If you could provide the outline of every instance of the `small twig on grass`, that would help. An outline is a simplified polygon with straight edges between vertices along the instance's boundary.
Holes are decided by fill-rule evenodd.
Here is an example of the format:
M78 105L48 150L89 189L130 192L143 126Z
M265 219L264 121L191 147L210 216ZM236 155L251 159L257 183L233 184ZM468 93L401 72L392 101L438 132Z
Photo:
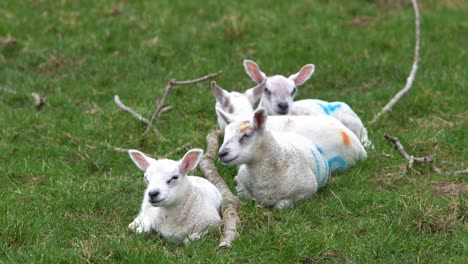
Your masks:
M215 156L219 146L218 139L221 131L218 130L211 133L206 137L207 143L207 149L200 162L199 167L208 180L214 184L219 189L222 194L222 200L221 207L224 229L218 248L231 248L233 240L238 237L237 226L240 221L237 211L240 205L240 201L238 197L233 194L224 180L219 174L214 164Z
M38 94L39 93L34 92L31 94L35 101L35 103L37 110L40 110L42 106L46 104L48 100L47 101L47 97L43 97Z
M344 205L341 199L330 189L330 191L335 198L337 198L337 199L340 203L343 208L348 214L352 214Z
M221 71L218 71L218 72L204 76L203 77L191 80L183 81L176 81L175 79L171 79L166 86L165 91L162 98L158 101L156 109L151 119L150 120L146 129L142 135L144 137L146 136L151 128L154 124L158 116L161 112L164 106L172 88L175 86L188 85L198 83L215 77L221 74Z
M409 155L405 150L403 146L398 139L399 138L393 137L385 133L384 136L387 140L394 144L394 145L397 149L403 158L404 157L408 162L408 163L406 167L407 171L412 170L412 166L414 162L423 163L429 166L431 170L437 173L441 173L441 170L435 165L432 157L431 156L419 157L414 157L413 155Z
M118 95L114 95L114 100L118 107L122 110L130 114L141 122L145 124L149 125L149 120L144 117L131 108L123 104ZM166 139L165 138L161 133L155 126L153 129L154 132L161 141L163 141Z
M454 174L468 174L468 169L463 170L455 171Z
M416 38L415 42L414 59L412 67L410 74L407 79L406 84L403 89L398 92L383 108L380 112L376 114L370 123L375 123L381 116L383 114L391 110L394 105L411 89L417 71L419 59L420 34L420 24L419 11L417 3L417 0L411 0L414 9L415 15L415 38Z

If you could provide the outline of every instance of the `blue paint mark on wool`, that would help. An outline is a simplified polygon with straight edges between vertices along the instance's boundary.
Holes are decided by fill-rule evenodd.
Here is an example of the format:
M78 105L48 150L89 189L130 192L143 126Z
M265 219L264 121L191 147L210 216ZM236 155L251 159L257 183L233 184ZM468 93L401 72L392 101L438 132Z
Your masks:
M322 108L324 112L328 115L330 115L336 110L342 106L342 104L340 103L325 103L327 104L322 103L318 103Z
M335 156L328 161L330 169L332 174L345 170L348 166L347 162L341 156L337 155L338 156Z
M321 148L317 147L316 146L317 149L320 153L321 154L323 155L323 150Z
M317 169L317 184L318 189L325 187L327 185L329 173L329 167L328 162L324 156L319 153L319 156L318 158L314 150L312 148L311 152L313 156ZM323 173L321 170L321 166L323 163L324 169ZM319 158L320 158L322 164L319 163Z

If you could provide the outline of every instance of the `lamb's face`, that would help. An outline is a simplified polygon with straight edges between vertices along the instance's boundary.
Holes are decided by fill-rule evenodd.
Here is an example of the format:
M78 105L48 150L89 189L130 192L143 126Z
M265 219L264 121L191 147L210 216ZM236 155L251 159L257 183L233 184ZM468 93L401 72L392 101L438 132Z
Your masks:
M213 81L211 85L213 94L215 95L216 101L216 107L222 110L227 113L232 115L239 119L250 116L254 113L253 106L258 100L262 96L265 85L263 83L247 90L243 94L235 91L230 92L225 90L219 86Z
M186 176L181 173L179 162L176 161L163 159L151 163L144 175L145 182L147 183L144 199L149 202L152 206L161 207L170 206L176 202L184 192L184 186L183 181L186 181Z
M231 123L225 128L224 141L219 151L218 156L221 162L226 165L238 165L250 163L252 160L254 155L256 142L257 140L258 134L253 123L248 121L236 121Z
M229 102L223 105L217 104L222 110L233 115L241 117L250 116L254 111L251 103L246 95L236 92L230 92L227 96L228 100L226 101Z
M263 107L265 107L269 115L285 115L289 114L292 108L293 101L297 91L295 82L290 79L280 75L269 77L266 81L266 86L264 90L261 102Z

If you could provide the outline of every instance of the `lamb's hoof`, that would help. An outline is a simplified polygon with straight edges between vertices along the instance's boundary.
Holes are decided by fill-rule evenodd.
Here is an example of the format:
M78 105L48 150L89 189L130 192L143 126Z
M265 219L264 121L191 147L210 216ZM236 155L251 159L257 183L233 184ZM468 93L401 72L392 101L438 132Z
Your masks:
M142 229L141 224L141 222L137 219L136 218L133 222L128 225L128 228L133 231L135 231L139 233L141 233L141 229ZM139 230L140 228L140 231L137 230Z
M292 206L293 205L293 201L291 200L280 200L279 202L274 205L274 209L277 210L281 210Z

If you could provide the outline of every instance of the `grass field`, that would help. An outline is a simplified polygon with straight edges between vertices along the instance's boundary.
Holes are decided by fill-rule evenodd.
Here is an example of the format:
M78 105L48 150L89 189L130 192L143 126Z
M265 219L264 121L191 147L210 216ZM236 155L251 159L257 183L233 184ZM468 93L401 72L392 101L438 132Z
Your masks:
M468 4L462 0L420 1L421 23L421 61L414 85L410 93L376 124L368 125L371 119L405 83L412 64L414 44L414 12L408 1L370 0L335 1L317 0L276 1L269 4L260 0L242 1L19 1L7 0L0 4L0 263L95 263L112 262L135 263L329 263L462 263L468 259L467 176L452 172L467 169L467 84ZM143 176L126 154L115 151L115 147L134 148L159 157L181 158L187 149L172 151L184 144L205 149L205 136L217 127L214 109L215 100L207 83L175 88L167 101L173 108L158 119L157 126L168 139L163 143L153 134L146 138L140 137L146 127L116 107L112 98L117 93L124 103L149 118L169 78L191 79L221 70L223 74L216 78L219 85L230 90L244 90L255 85L244 72L242 60L253 59L268 74L292 74L308 63L314 63L317 71L308 82L299 88L298 99L317 98L332 101L345 101L353 107L367 126L376 148L368 151L369 158L351 169L331 178L328 186L313 199L281 212L260 208L245 200L240 209L239 237L230 251L217 251L220 229L187 246L167 244L154 234L136 235L126 229L138 212L144 188ZM443 174L437 174L418 164L414 166L419 173L402 174L406 162L383 137L384 132L400 138L408 152L417 156L433 155ZM32 91L47 96L48 102L39 111L35 109ZM231 188L235 169L216 164Z

